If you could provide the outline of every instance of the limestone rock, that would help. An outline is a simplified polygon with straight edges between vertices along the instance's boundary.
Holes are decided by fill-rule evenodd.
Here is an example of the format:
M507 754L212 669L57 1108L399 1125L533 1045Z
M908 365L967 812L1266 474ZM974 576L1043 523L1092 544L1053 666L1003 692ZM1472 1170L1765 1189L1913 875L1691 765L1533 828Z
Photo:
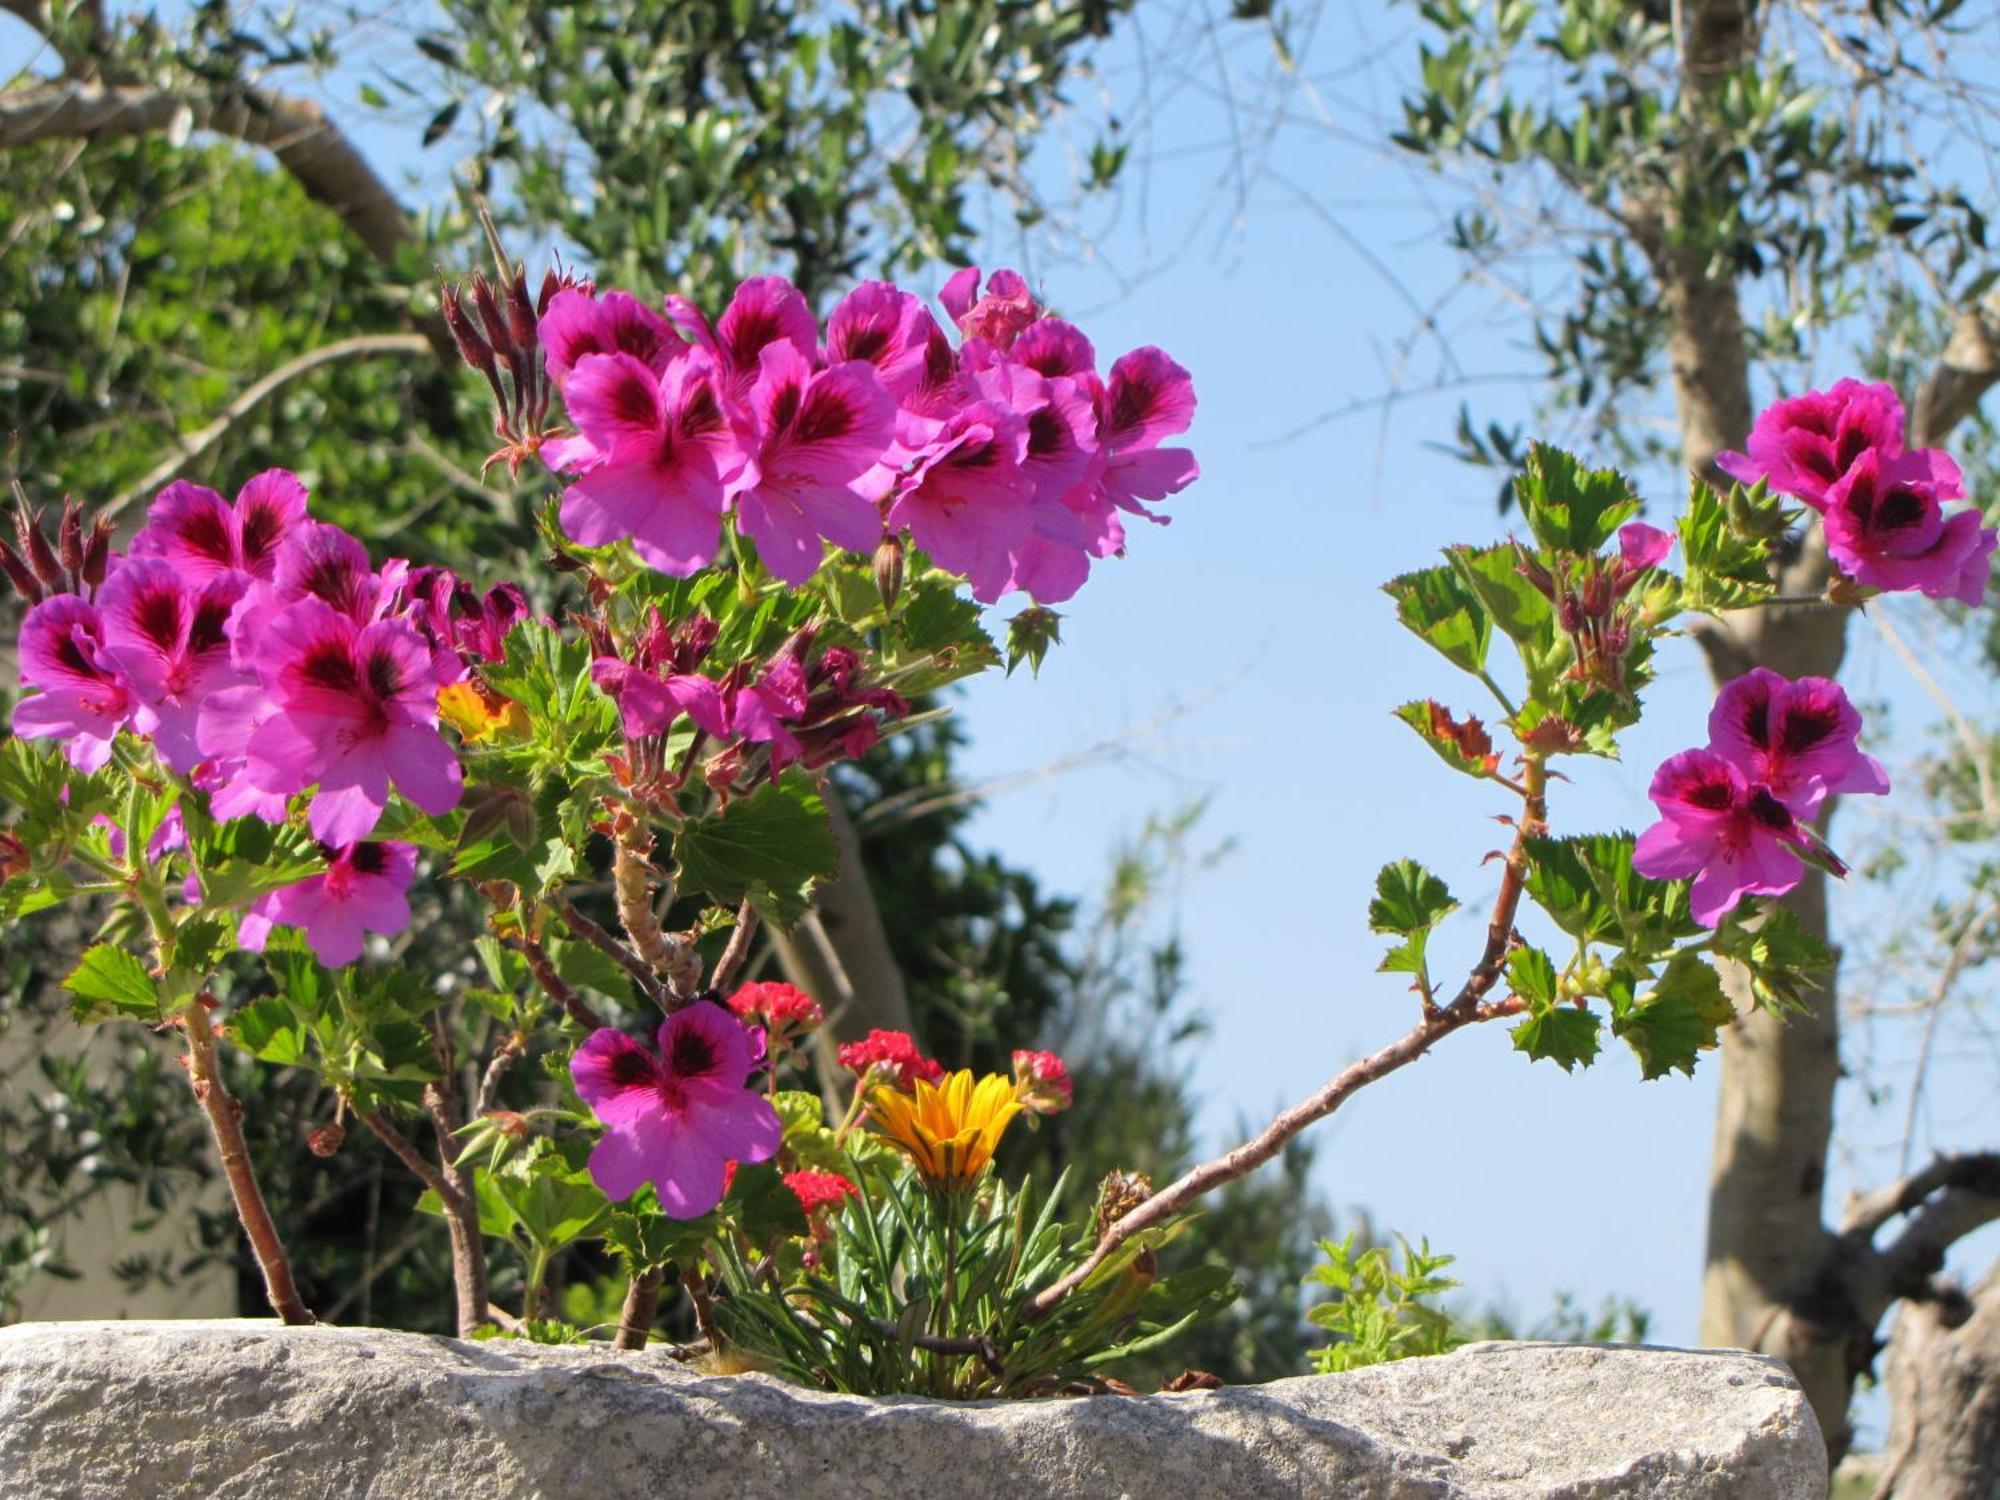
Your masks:
M1777 1362L1740 1353L1493 1343L1343 1375L1174 1395L964 1404L826 1396L760 1376L708 1377L684 1370L659 1353L458 1341L363 1328L293 1329L243 1322L28 1324L0 1330L0 1496L13 1500L108 1500L132 1496L244 1500L457 1500L458 1496L564 1500L817 1500L1086 1497L1343 1497L1352 1500L1524 1500L1528 1497L1753 1497L1757 1500L1824 1500L1826 1483L1823 1443L1801 1391Z

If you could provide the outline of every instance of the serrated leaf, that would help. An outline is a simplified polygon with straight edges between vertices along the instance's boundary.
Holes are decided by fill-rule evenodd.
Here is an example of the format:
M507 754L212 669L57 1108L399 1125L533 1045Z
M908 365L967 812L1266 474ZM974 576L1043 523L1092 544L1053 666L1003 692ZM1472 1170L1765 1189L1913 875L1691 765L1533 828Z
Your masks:
M1734 1012L1710 963L1697 953L1676 953L1650 992L1635 1002L1613 1003L1612 1030L1631 1047L1640 1062L1643 1077L1650 1080L1678 1070L1692 1076L1698 1052L1717 1047L1719 1029L1733 1018Z
M1554 607L1519 570L1519 555L1514 545L1505 543L1482 549L1463 546L1448 548L1446 554L1498 627L1518 644L1538 649L1545 647L1554 629Z
M1509 956L1506 972L1511 993L1538 1008L1553 1005L1557 998L1558 975L1554 963L1546 953L1536 948L1524 947L1516 950Z
M1567 1005L1555 1005L1538 1010L1509 1030L1513 1046L1534 1060L1550 1060L1569 1073L1577 1064L1590 1065L1600 1048L1600 1017L1591 1011Z
M238 1010L229 1020L228 1028L236 1043L261 1060L280 1065L297 1065L308 1056L308 1030L290 1006L280 996L265 996Z
M1640 505L1629 479L1615 470L1588 470L1575 456L1545 443L1531 443L1522 474L1515 482L1515 497L1538 542L1544 547L1580 554L1596 553L1612 538L1619 526L1637 516Z
M161 1019L156 987L144 964L133 954L112 944L100 943L87 950L62 985L77 998L71 1009L78 1022L95 1022L122 1016L156 1022Z
M675 837L674 848L683 890L700 890L721 906L735 906L747 897L765 918L787 928L802 914L815 884L834 875L839 855L820 795L806 776L793 769L777 783L763 786L716 816L687 822Z
M1428 938L1435 925L1458 904L1443 881L1413 860L1400 860L1384 866L1377 876L1376 895L1369 905L1370 930L1401 936L1405 940L1390 949L1378 967L1378 972L1406 972L1419 976L1420 981L1428 983L1425 965Z
M1765 541L1740 534L1731 526L1727 502L1699 477L1692 480L1688 505L1678 527L1684 567L1682 606L1693 611L1716 611L1744 607L1771 596L1775 591L1770 575Z
M1826 972L1832 967L1832 955L1824 943L1805 928L1791 908L1768 903L1754 926L1732 920L1717 931L1717 949L1744 966L1756 1001L1774 1011L1807 1009L1809 997L1823 986Z
M1492 623L1483 605L1454 567L1443 565L1400 575L1382 587L1396 602L1399 621L1462 670L1475 675L1483 671L1490 642Z
M1493 749L1490 735L1475 715L1459 721L1442 705L1432 700L1416 700L1395 709L1395 716L1410 726L1447 765L1460 772L1482 779L1491 775L1497 768L1500 757Z
M1524 844L1530 863L1525 887L1530 897L1567 933L1581 940L1614 943L1645 955L1659 953L1676 940L1703 930L1690 916L1685 883L1652 881L1632 869L1633 836L1629 832L1564 838L1533 837Z

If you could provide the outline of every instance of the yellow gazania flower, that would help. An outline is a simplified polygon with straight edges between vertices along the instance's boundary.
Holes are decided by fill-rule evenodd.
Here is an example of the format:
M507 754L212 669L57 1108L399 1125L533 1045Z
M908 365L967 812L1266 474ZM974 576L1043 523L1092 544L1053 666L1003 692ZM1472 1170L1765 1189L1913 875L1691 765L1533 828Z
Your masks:
M521 706L469 678L441 688L438 693L439 714L457 730L466 742L475 743L489 738L511 740L523 739L529 731L529 723Z
M880 1087L871 1096L871 1114L880 1133L910 1156L929 1187L949 1190L969 1186L988 1163L1005 1129L1021 1108L1012 1080L993 1073L977 1079L970 1070L959 1070L935 1085L916 1079L913 1094Z

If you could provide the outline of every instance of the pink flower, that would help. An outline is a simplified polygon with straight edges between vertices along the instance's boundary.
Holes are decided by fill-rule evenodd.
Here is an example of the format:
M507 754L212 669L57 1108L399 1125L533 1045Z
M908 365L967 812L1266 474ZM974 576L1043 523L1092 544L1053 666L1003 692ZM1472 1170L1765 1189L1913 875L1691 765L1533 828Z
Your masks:
M1859 751L1860 717L1837 682L1816 676L1790 680L1766 668L1757 668L1724 686L1709 717L1710 749L1737 766L1749 782L1767 786L1797 817L1812 818L1827 795L1848 793L1885 794L1890 786L1881 764Z
M1891 385L1843 379L1826 391L1813 391L1774 403L1759 414L1746 445L1747 453L1726 452L1717 456L1717 467L1747 485L1765 478L1773 489L1799 499L1816 509L1825 510L1828 492L1868 451L1892 459L1903 452L1905 420L1903 408Z
M1113 366L1101 400L1098 442L1107 459L1100 485L1106 496L1120 509L1161 521L1143 502L1160 500L1190 485L1199 476L1199 466L1189 449L1160 447L1164 439L1185 431L1193 419L1196 400L1189 373L1157 348L1146 346L1122 356Z
M1012 1055L1012 1066L1018 1097L1024 1109L1034 1114L1051 1115L1067 1108L1074 1102L1074 1086L1069 1071L1059 1056L1049 1051L1015 1050Z
M884 388L898 401L917 386L923 378L929 338L938 331L934 318L919 298L883 280L859 284L838 305L827 323L825 361L830 366L863 360L874 368Z
M661 375L630 354L592 354L581 357L564 393L568 411L595 456L564 493L560 517L566 533L585 546L605 546L628 536L641 557L653 567L677 577L691 576L715 558L727 485L744 466L740 438L723 406L715 364L704 351L694 350L675 358Z
M719 683L699 674L655 673L613 657L599 657L592 662L592 675L598 686L619 703L625 735L632 738L664 734L675 719L684 713L702 731L718 738L728 732L727 714Z
M980 270L976 267L966 267L948 279L938 297L967 340L983 340L1003 352L1011 348L1016 338L1040 316L1039 309L1023 278L1015 270L998 270L987 281L983 295L980 291Z
M104 652L123 673L141 707L134 726L152 737L162 759L174 770L187 774L204 758L196 738L198 715L206 698L243 680L232 666L227 627L231 612L251 582L246 573L214 570L194 585L180 566L160 558L131 559L111 574L97 600L104 619Z
M222 573L240 572L265 581L272 577L281 543L306 519L308 495L304 485L289 471L274 468L251 479L240 490L233 507L213 490L180 480L162 490L149 507L147 524L134 537L129 551L133 558L157 558L172 565L188 584L201 583Z
M654 1183L663 1211L673 1219L693 1219L713 1209L723 1198L730 1162L759 1162L774 1156L782 1141L782 1124L768 1099L744 1087L757 1054L751 1031L717 1004L699 1001L669 1016L658 1030L658 1054L614 1029L599 1029L578 1048L569 1065L578 1094L608 1128L587 1162L594 1181L615 1202L630 1198L647 1181Z
M787 344L810 361L817 353L818 331L812 311L801 293L781 276L749 277L735 289L728 307L712 329L703 313L684 297L672 296L666 299L668 310L689 337L712 356L719 374L719 385L733 400L743 399L760 372L762 352L775 344Z
M944 1077L944 1069L937 1061L922 1055L914 1040L907 1032L879 1029L872 1029L863 1040L842 1044L837 1050L838 1064L866 1080L872 1071L879 1081L907 1091L916 1079L936 1083Z
M755 684L746 684L736 689L730 700L730 732L749 742L771 745L771 765L774 773L798 757L801 746L786 725L802 716L807 706L807 686L804 669L797 656L785 655L773 662Z
M1699 923L1713 927L1747 895L1777 895L1792 889L1804 874L1797 850L1811 846L1809 837L1790 809L1764 784L1749 781L1735 763L1712 750L1694 748L1669 758L1657 771L1648 790L1662 818L1636 840L1633 865L1641 875L1662 880L1692 879L1690 912Z
M670 361L689 347L667 319L624 292L609 292L600 297L589 291L572 288L557 292L539 319L537 333L548 375L559 391L565 389L579 361L592 354L626 354L638 360L659 376Z
M1006 564L1007 554L1026 543L1034 530L1031 499L1020 469L1027 453L1028 423L1008 405L990 399L973 401L948 418L905 479L886 517L892 527L906 530L940 567L965 576L986 575Z
M362 842L340 849L327 849L328 870L262 896L252 904L239 923L239 942L245 949L262 952L272 925L304 928L308 942L321 963L334 968L352 963L362 956L367 931L393 936L409 925L411 913L406 894L415 874L416 847L399 842Z
M139 705L124 674L105 648L105 624L97 608L74 594L53 595L29 610L22 622L18 645L20 682L41 690L15 704L12 729L20 738L53 738L64 742L64 757L78 770L89 772L101 768L109 758L112 741Z
M1824 493L1825 532L1829 554L1847 575L1860 584L1888 591L1917 590L1934 599L1957 599L1974 607L1983 602L1996 538L1972 508L1945 515L1942 502L1963 497L1957 466L1941 453L1888 457L1869 449Z
M1674 534L1635 520L1621 527L1618 533L1620 552L1616 573L1617 579L1622 583L1634 580L1641 574L1658 566L1666 557L1674 545Z
M734 502L739 529L756 543L761 560L775 576L796 588L806 582L822 562L823 539L849 551L869 551L882 538L881 513L855 488L881 459L894 435L895 405L871 365L855 360L815 372L810 357L783 340L765 345L749 403L756 434L755 456L737 483Z
M374 829L387 802L390 783L420 810L438 816L456 806L463 787L458 760L437 731L436 682L428 649L410 624L387 619L362 627L315 598L288 605L272 622L258 652L259 675L275 709L249 734L245 748L251 780L264 792L294 791L318 782L308 821L315 838L334 846L359 842Z

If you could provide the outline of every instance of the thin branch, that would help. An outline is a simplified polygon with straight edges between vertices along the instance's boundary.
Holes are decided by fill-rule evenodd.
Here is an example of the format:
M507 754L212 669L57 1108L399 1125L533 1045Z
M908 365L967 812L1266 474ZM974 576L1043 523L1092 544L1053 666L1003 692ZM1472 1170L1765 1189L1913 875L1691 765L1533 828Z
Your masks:
M100 515L114 515L174 478L210 450L240 421L280 388L316 369L339 360L392 354L428 356L434 351L428 341L418 334L382 334L358 336L330 343L292 359L250 385L213 420L195 433L177 438L179 449L100 508Z
M708 987L717 992L730 989L748 956L758 927L759 916L751 901L746 897L739 905L735 926L723 953L719 958L710 976Z
M1420 1022L1406 1035L1338 1072L1313 1094L1282 1112L1257 1137L1197 1166L1111 1224L1082 1263L1028 1301L1023 1317L1030 1322L1045 1316L1131 1236L1170 1219L1197 1198L1247 1174L1274 1158L1306 1128L1333 1113L1357 1090L1411 1063L1443 1038L1468 1025L1518 1013L1523 1008L1516 998L1489 1004L1485 998L1499 978L1514 941L1514 925L1527 871L1526 840L1546 830L1546 764L1532 757L1523 772L1527 795L1496 900L1484 952L1451 1003L1442 1009L1428 1004Z
M522 955L539 986L580 1026L589 1031L604 1029L610 1023L561 978L539 942L525 937L504 937L502 943Z
M298 1294L286 1252L256 1178L241 1124L241 1104L228 1093L219 1072L214 1036L204 1003L197 999L182 1016L181 1027L187 1043L187 1069L191 1088L209 1123L238 1215L263 1275L269 1303L285 1324L308 1325L316 1321Z
M426 1188L437 1194L442 1203L448 1205L458 1197L457 1189L446 1180L439 1168L428 1160L419 1149L378 1112L358 1109L353 1110L354 1116L379 1139Z
M601 926L575 908L569 900L561 896L551 896L547 903L561 918L572 934L597 948L624 970L650 999L663 1006L667 1003L666 989L650 967L629 947Z

